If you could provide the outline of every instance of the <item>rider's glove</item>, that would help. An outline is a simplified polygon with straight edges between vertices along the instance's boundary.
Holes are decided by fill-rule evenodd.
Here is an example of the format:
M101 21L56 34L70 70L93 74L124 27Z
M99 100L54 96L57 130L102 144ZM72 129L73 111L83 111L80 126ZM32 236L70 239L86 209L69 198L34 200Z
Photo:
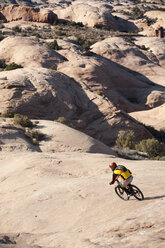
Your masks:
M110 182L109 185L112 185L113 183L114 182Z

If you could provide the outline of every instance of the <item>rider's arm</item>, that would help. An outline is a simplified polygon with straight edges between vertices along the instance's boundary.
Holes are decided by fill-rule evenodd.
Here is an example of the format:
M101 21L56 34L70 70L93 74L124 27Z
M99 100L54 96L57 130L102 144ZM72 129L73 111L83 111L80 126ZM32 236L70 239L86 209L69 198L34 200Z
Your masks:
M114 184L116 180L116 178L119 176L113 173L113 175L111 183Z

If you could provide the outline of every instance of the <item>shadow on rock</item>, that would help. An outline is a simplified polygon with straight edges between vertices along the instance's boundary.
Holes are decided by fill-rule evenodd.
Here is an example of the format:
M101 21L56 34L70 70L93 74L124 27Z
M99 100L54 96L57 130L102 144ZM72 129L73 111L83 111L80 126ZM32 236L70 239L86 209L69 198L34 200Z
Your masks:
M149 200L158 199L165 198L165 195L160 195L162 196L149 197L145 197L144 200Z

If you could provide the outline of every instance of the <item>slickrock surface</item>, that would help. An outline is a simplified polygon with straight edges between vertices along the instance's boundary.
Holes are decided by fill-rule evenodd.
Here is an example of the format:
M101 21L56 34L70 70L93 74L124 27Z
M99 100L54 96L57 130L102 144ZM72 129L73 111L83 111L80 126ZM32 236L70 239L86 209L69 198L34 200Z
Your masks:
M58 135L56 140L59 144L54 151L49 150L49 142L43 146L48 149L43 152L10 152L10 158L7 152L1 150L0 169L0 193L1 197L0 208L1 223L0 221L1 239L0 247L4 248L7 243L12 247L16 248L21 246L28 247L59 247L73 248L84 247L97 248L101 246L118 247L120 243L124 247L142 247L161 247L164 243L164 228L165 220L164 216L165 202L165 196L163 191L164 179L164 162L156 161L139 161L123 160L112 155L96 153L85 153L76 149L68 151L72 147L77 143L76 139L81 136L83 142L86 138L83 134L73 135L69 144L67 140L70 134L70 129L63 127L59 127L63 124L55 124L54 132L54 136L58 133L65 131L61 137ZM112 174L107 165L114 160L118 163L129 167L134 175L134 184L138 186L143 192L145 197L144 201L140 202L133 198L126 202L117 197L114 191L114 187L108 184L111 179ZM43 132L47 131L53 136L49 123L41 122L38 126ZM89 147L89 142L81 143L81 138L79 148ZM101 145L93 140L97 147ZM63 148L62 152L60 144ZM147 176L143 175L147 172Z
M164 184L165 170L163 157L159 160L127 160L119 157L112 147L120 131L133 131L136 142L154 137L145 125L153 127L163 135L165 119L165 38L156 37L156 31L161 25L162 35L165 30L164 21L164 5L162 1L102 0L0 0L0 113L4 114L7 110L27 116L36 124L33 128L24 128L18 125L14 125L13 118L6 118L2 114L0 120L0 248L163 248L165 244L165 199ZM127 167L132 171L134 178L133 183L141 189L145 198L142 202L132 197L128 201L123 201L115 194L114 187L109 185L112 177L112 172L108 166L113 161ZM60 116L64 119L68 126L56 121ZM23 67L18 69L12 69L11 62ZM138 159L147 158L146 154L137 155ZM50 48L50 42L54 42L55 48ZM38 140L33 135L38 135ZM11 70L7 70L9 65Z
M19 69L8 72L4 71L0 73L1 80L0 81L1 92L0 96L1 106L1 113L4 113L8 109L12 109L13 112L20 113L24 115L27 115L31 118L49 119L54 120L60 117L64 117L71 121L75 127L102 141L106 144L112 144L116 138L120 129L132 128L135 132L138 138L151 136L143 126L139 125L137 121L129 116L127 113L120 111L106 99L89 91L84 91L79 84L72 79L59 72L42 68L36 69L30 69ZM114 129L113 133L110 132Z
M60 19L65 19L77 22L81 22L85 25L92 27L104 27L111 28L116 30L117 29L117 25L115 20L112 15L105 10L105 8L101 8L95 7L89 4L88 4L78 3L80 4L75 4L68 7L68 8L57 10L56 11L57 14Z
M151 125L153 127L158 130L164 130L165 124L164 126L165 120L165 104L162 104L162 105L153 109L145 111L141 111L132 113L130 113L130 115L139 121L142 122L147 125Z
M36 41L36 40L32 38L22 37L8 37L6 38L0 42L0 59L5 59L6 63L10 63L14 62L21 65L21 66L26 67L34 68L43 67L49 68L53 67L54 69L57 68L57 64L65 60L65 58L63 57L53 49L49 48L47 44L40 42L40 43Z

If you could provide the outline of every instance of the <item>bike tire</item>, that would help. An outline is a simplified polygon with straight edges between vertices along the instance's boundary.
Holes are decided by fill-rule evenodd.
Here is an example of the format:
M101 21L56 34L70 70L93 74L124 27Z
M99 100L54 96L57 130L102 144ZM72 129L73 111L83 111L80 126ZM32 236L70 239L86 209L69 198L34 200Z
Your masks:
M130 199L129 198L127 194L123 188L119 185L115 187L115 191L116 193L121 199L126 201Z
M144 196L141 190L136 186L131 184L131 187L133 192L133 196L137 199L141 201L142 200L144 200Z

